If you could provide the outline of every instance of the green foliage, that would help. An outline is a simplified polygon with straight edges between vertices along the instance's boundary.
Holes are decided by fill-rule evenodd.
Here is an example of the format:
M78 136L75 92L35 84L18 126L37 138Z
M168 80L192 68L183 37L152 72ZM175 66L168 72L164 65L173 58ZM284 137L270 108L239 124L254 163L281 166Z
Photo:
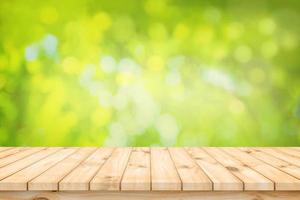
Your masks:
M280 1L255 0L247 1L225 0L204 1L162 0L136 0L118 1L96 0L50 0L44 1L31 0L27 1L0 1L0 145L74 145L139 146L157 145L172 146L211 145L215 146L256 145L264 146L273 145L300 145L300 1L294 0Z

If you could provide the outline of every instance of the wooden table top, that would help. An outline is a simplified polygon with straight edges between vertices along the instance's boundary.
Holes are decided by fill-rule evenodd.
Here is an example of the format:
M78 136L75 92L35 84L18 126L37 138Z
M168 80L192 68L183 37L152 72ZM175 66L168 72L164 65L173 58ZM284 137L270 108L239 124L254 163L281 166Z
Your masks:
M112 191L225 191L300 191L300 147L278 148L215 148L211 147L199 148L160 148L156 147L150 148L104 148L86 147L82 148L44 147L31 148L27 147L0 147L0 191L15 191L38 190L48 191L85 190Z

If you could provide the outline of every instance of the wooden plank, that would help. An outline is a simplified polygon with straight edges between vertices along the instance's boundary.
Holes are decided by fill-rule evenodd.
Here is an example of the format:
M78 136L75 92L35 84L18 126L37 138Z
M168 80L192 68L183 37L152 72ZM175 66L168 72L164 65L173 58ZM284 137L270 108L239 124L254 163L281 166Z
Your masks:
M277 150L289 155L297 158L300 159L300 152L297 150L290 148L274 148Z
M257 149L253 148L239 148L243 151L266 163L273 166L278 169L295 177L299 179L300 177L300 168L290 163L284 161L268 154Z
M55 152L59 150L61 148L30 148L32 149L27 150L31 152L31 155L19 160L15 162L0 168L0 180L1 180L9 176L34 163L42 159Z
M208 176L213 183L213 190L220 191L225 191L227 190L232 191L239 190L243 190L243 182L227 170L224 166L217 162L214 158L209 155L203 150L199 148L186 148L188 153L190 154L195 161L204 171Z
M181 190L182 184L177 171L173 162L170 156L169 152L167 148L160 148L156 147L158 148L151 148L151 172L152 190L156 191L173 190Z
M300 152L300 147L289 147L296 150L299 152Z
M196 190L200 191L207 190L212 190L212 183L210 179L208 177L203 171L183 148L168 148L172 159L174 163L179 175L182 182L182 190L188 191L189 190Z
M285 173L270 165L266 164L250 155L236 148L223 148L221 149L236 158L246 165L250 167L258 172L262 174L266 177L275 182L275 190L300 190L300 180Z
M165 193L180 191L182 193L190 191L199 191L214 190L219 192L228 191L238 193L242 190L261 191L270 190L270 193L275 193L274 189L282 191L300 191L300 160L297 148L195 148L115 148L43 148L30 148L22 147L8 149L0 152L0 175L0 197L4 190L23 190L48 190L55 191L64 190L69 191L82 190L102 190L102 192L115 191L137 191L141 194L158 191Z
M23 151L17 152L15 154L5 157L1 159L0 160L0 168L12 163L19 160L31 155L34 153L35 153L42 150L42 149L46 149L44 148L31 148L27 149L23 149Z
M55 153L35 163L20 171L0 181L0 190L17 190L22 191L27 190L27 182L28 182L36 177L54 165L68 156L72 153L74 153L76 149L74 148L64 148L66 149L62 149Z
M131 148L117 148L112 154L92 180L90 183L90 190L109 190L116 191L120 190L120 185L122 177L123 174L128 162L129 157L131 152Z
M148 148L133 148L128 164L123 176L121 183L121 190L128 191L128 190L135 191L150 191L151 187L150 166L150 149Z
M277 150L279 149L273 148L264 148L260 147L258 148L254 148L256 149L273 156L287 162L298 166L299 168L300 166L300 159L298 157L283 153L284 152Z
M99 148L93 153L83 162L77 167L69 174L60 181L59 186L59 190L63 191L72 190L89 190L89 184L92 179L97 172L106 161L112 153L114 149L115 148Z
M58 190L58 184L60 180L61 180L76 167L86 158L93 152L97 149L88 147L86 148L81 148L75 153L60 162L29 182L28 185L28 190L45 190L45 191L49 190L54 191Z
M11 155L13 155L26 149L27 148L20 147L16 147L18 148L9 148L4 151L1 151L0 154L0 159L7 157ZM0 161L1 163L1 159Z
M274 190L274 183L259 173L250 168L231 156L230 156L222 151L218 148L211 148L205 147L207 148L203 148L204 150L220 163L233 174L241 180L243 181L244 185L244 190L249 191L267 191Z
M13 147L0 147L0 152L5 151L12 148Z
M78 191L70 192L31 192L0 192L0 200L299 200L300 192L280 192L276 191L270 192L240 192L236 191L220 192L183 192L185 191L177 192L153 192L155 191L147 192L109 192L105 191L97 192L82 192Z

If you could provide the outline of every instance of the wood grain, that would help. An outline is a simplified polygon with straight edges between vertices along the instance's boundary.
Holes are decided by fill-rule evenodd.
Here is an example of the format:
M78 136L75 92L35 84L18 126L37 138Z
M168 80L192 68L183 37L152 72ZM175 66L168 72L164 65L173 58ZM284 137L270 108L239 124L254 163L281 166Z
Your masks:
M26 149L27 148L20 147L16 147L18 148L6 148L3 152L3 149L0 153L0 159L4 158L8 156L13 155Z
M27 183L51 167L71 154L75 152L75 148L69 148L65 149L62 149L51 155L21 170L14 174L1 181L0 182L0 190L27 190Z
M298 150L290 148L284 148L280 147L282 148L274 148L279 151L280 151L289 155L297 158L300 159L300 152Z
M0 152L5 151L12 148L13 147L0 147Z
M24 149L9 156L5 157L1 159L0 160L0 167L2 167L19 160L31 155L34 153L35 153L44 149L46 148L31 148L29 149ZM1 174L0 176L1 178Z
M182 184L177 171L167 148L151 148L151 172L152 190L154 191L175 190L181 190Z
M275 157L268 154L259 150L260 149L250 148L241 148L241 150L255 157L263 162L264 162L286 173L299 179L300 179L300 168L295 165L292 164Z
M283 153L284 152L280 151L276 148L254 148L256 149L266 153L282 160L287 162L298 166L299 168L300 166L300 160L297 156Z
M274 147L268 148L264 147L218 148L212 147L198 148L194 147L190 148L138 147L130 148L107 148L85 147L81 148L73 147L69 148L59 147L39 147L35 148L25 147L0 147L0 195L5 191L56 191L73 193L77 191L88 192L84 194L107 192L128 193L133 191L142 194L159 192L166 193L179 191L183 193L188 192L193 193L198 191L207 194L213 193L234 192L238 193L251 191L258 192L268 191L272 193L279 191L300 191L300 149L296 147ZM54 193L59 195L65 193Z
M1 168L0 169L0 180L1 180L11 175L28 166L29 166L53 153L54 153L60 149L61 148L56 148L52 147L54 148L34 148L27 151L29 151L33 150L30 155L24 158L5 166Z
M90 189L93 190L105 190L116 191L120 190L120 185L123 174L128 162L129 157L131 152L131 148L117 148L104 164L97 174L95 176L90 183Z
M218 148L205 148L203 149L207 152L215 159L220 163L229 171L241 180L243 181L244 185L244 190L249 191L256 190L254 191L268 190L266 191L274 190L274 183L259 173L252 169L248 166L240 162L240 161L225 153Z
M89 183L97 172L102 166L106 161L112 153L114 149L112 148L100 148L92 154L69 174L59 183L59 190L89 190Z
M213 189L217 191L225 191L227 190L232 191L239 190L237 191L243 190L243 182L240 180L229 171L222 165L209 155L203 150L199 148L187 148L187 150L196 162L204 171L208 176L213 183Z
M58 190L58 183L69 173L76 167L87 157L94 151L97 149L95 148L81 148L74 154L73 154L60 162L43 173L29 182L28 185L28 190L50 190L54 191Z
M128 164L123 176L121 184L121 190L128 191L150 191L151 187L150 166L150 149L148 148L134 148L132 151Z
M271 180L275 183L275 190L291 190L289 191L296 190L300 190L300 180L286 173L285 173L270 165L266 164L250 155L249 154L249 153L244 152L236 148L222 148L224 151L241 161L241 162L255 170Z
M191 190L191 191L195 190L199 191L206 190L212 190L212 183L208 177L203 171L183 148L169 148L169 151L174 162L179 175L182 182L182 190L187 190L185 191Z

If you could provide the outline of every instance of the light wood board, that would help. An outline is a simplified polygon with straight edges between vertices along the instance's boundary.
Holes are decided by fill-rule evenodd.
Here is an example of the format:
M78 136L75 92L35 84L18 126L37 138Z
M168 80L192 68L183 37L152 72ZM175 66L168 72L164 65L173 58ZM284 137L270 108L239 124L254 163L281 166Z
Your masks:
M297 147L285 148L262 148L258 147L230 148L216 148L212 147L200 148L196 147L190 148L138 147L115 148L77 147L39 147L35 148L23 147L0 147L0 198L7 191L57 191L63 192L57 194L62 195L66 192L73 192L78 191L95 193L96 192L112 192L129 193L135 191L141 194L147 194L147 192L180 192L196 192L225 194L229 192L236 194L259 192L259 194L267 194L262 192L291 191L300 191L300 151Z

